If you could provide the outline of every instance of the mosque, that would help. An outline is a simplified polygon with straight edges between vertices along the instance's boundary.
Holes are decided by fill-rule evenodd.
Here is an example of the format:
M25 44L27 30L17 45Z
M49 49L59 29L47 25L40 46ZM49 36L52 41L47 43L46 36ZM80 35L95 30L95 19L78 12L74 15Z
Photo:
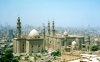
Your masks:
M54 22L53 20L52 27L52 32L49 30L51 30L50 27L50 22L48 22L48 31L47 35L45 32L45 28L43 28L43 35L42 36L40 35L39 34L37 30L33 29L33 30L29 32L30 33L25 36L22 36L21 33L21 26L20 17L18 17L17 26L17 36L18 37L14 38L13 44L14 44L13 48L13 52L16 53L41 53L47 51L59 51L63 53L65 52L69 52L74 44L75 46L76 44L76 49L81 50L82 48L82 44L84 44L84 36L69 35L66 31L62 34L57 34L55 29Z

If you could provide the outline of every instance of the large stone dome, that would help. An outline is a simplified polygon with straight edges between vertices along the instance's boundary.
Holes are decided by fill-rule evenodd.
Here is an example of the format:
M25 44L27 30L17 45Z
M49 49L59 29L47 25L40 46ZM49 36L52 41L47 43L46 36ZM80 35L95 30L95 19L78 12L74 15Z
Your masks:
M32 29L28 35L29 38L35 38L39 37L39 34L37 30L33 29L33 31Z

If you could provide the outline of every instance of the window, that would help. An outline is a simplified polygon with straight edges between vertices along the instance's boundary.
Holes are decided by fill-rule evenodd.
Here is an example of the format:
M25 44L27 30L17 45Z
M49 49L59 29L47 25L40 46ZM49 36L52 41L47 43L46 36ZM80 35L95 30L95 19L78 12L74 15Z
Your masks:
M32 52L33 54L33 51Z
M83 45L83 49L84 48L87 46Z
M51 41L50 42L51 44Z
M64 41L62 41L62 46L64 46Z
M33 45L32 46L33 48Z
M40 45L37 46L40 47Z

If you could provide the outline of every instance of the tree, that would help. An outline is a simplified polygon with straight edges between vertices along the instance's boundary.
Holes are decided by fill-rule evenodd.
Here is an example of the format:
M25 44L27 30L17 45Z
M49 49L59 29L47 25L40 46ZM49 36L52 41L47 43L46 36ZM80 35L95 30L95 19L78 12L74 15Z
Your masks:
M18 59L15 58L11 61L14 62L19 62Z
M56 57L54 55L54 60L56 60Z
M34 58L35 62L36 62L37 58L37 55L35 55Z
M4 56L0 58L0 62L4 62L5 58Z
M29 56L33 56L31 52L29 55Z
M13 51L10 47L9 50L8 48L5 52L5 55L4 55L6 59L12 60L13 58L13 53L12 55Z
M10 48L6 50L4 56L3 55L0 59L0 62L18 62L18 59L14 59L13 56L12 52L13 54L13 50L14 49Z
M51 60L48 60L48 62L51 62Z
M57 52L52 52L51 55L56 56L61 56L61 54L58 50Z
M41 55L37 55L38 58L41 58Z
M98 50L98 46L95 45L91 47L91 51L97 51Z

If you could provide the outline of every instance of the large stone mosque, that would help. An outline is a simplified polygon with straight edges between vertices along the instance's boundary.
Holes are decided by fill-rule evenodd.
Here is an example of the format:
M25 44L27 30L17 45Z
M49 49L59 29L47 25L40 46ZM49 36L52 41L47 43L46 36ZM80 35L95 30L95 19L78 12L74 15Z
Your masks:
M59 51L63 53L65 52L69 52L71 50L72 46L72 45L76 45L76 49L79 50L83 49L82 48L82 44L84 44L84 36L69 35L66 31L62 34L57 34L55 30L54 22L53 20L52 27L52 32L50 32L51 28L50 30L50 22L48 22L48 34L45 34L45 28L43 28L43 34L41 37L38 32L38 31L34 29L31 31L30 32L27 36L22 36L21 33L21 26L20 17L18 17L17 28L17 37L13 39L15 40L13 42L14 46L13 47L14 53L41 53L47 51Z

